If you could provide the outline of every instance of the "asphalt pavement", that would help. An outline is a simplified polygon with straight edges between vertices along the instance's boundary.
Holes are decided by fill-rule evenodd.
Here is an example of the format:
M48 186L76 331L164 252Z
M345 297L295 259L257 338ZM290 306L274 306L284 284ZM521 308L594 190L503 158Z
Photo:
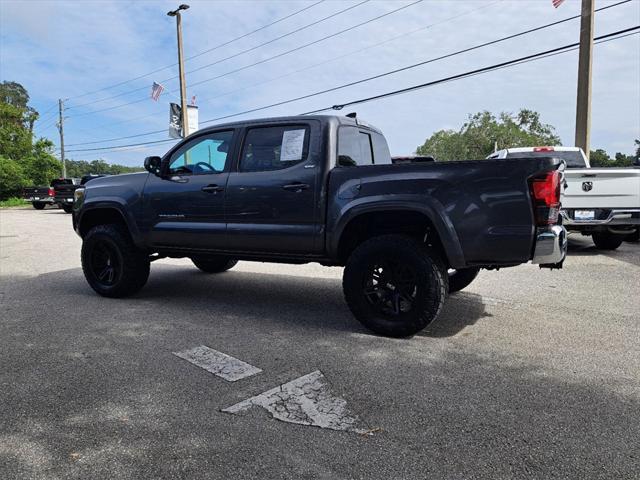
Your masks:
M371 334L352 317L342 298L341 269L309 265L296 266L241 262L229 273L204 275L187 259L154 261L148 285L135 297L115 300L100 297L87 286L80 267L80 240L71 229L71 218L60 210L4 209L0 213L0 479L156 479L160 478L213 479L275 478L308 479L640 478L640 244L625 243L616 252L598 252L588 238L571 236L570 254L562 271L543 271L532 265L482 273L466 290L450 296L438 322L411 339L388 339ZM226 358L232 370L218 370L207 363Z

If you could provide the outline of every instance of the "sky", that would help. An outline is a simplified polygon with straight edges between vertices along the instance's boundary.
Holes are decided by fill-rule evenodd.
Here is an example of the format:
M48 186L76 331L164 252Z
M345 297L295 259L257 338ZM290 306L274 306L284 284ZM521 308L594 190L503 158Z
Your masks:
M195 95L201 122L292 99L426 60L579 14L580 1L567 0L556 10L549 0L439 0L347 1L187 0L191 8L182 14L188 99ZM164 154L172 142L117 150L114 146L168 139L169 102L179 102L175 19L165 15L180 2L155 1L93 0L78 1L0 0L0 79L19 82L30 92L31 104L42 114L34 132L59 144L56 122L58 98L65 99L65 143L68 158L79 160L103 159L114 164L141 165L145 156ZM578 52L563 54L344 109L382 129L394 154L410 154L437 130L460 128L470 113L486 110L496 113L532 109L540 113L543 122L554 125L564 145L572 145L574 137ZM234 117L229 120L296 114L431 81L568 44L579 40L579 19L371 81L282 105ZM634 138L640 138L640 34L594 46L591 148L632 154ZM595 14L595 36L640 25L640 0L635 0ZM149 98L154 80L166 88L158 103ZM596 9L618 2L596 0ZM89 148L103 148L107 150L77 151Z

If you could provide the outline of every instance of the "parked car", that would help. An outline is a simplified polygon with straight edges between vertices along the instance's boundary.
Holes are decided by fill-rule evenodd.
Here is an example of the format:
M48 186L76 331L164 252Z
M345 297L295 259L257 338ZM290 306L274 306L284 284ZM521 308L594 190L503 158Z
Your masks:
M438 317L448 293L462 289L472 282L481 268L498 269L532 261L542 267L560 268L567 252L565 229L557 223L560 197L560 160L548 157L489 161L425 162L393 165L385 138L379 130L356 119L336 116L295 116L225 124L203 129L183 140L161 157L147 157L144 172L96 179L76 191L72 225L82 239L81 259L87 283L100 295L119 298L139 291L147 281L151 261L166 257L188 257L204 273L219 273L230 269L240 260L298 264L316 262L328 266L344 266L343 289L347 304L356 318L376 333L397 337L415 334Z
M23 199L31 203L33 207L38 210L42 210L48 205L54 205L54 189L49 186L38 186L36 187L25 187L23 190Z
M106 176L103 174L89 174L91 175L86 175L79 179L77 178L73 178L63 179L54 185L55 202L59 207L64 209L65 213L72 213L74 197L74 193L76 189L86 184L88 181Z
M492 154L487 158L492 159L518 157L523 158L532 157L553 156L566 161L565 182L561 211L563 223L568 230L579 232L584 235L590 235L597 248L611 250L618 248L625 239L635 238L640 227L640 167L610 168L592 168L583 151L577 147L548 146L505 149Z

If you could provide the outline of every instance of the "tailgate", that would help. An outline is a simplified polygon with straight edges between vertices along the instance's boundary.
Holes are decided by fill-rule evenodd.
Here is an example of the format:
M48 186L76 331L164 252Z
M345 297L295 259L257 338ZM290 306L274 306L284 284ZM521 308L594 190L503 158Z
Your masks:
M62 185L55 185L55 196L57 200L64 199L73 199L73 194L77 186L70 184L66 184Z
M604 208L609 209L640 208L640 169L634 168L593 168L589 169L565 169L565 177L567 182L561 206L566 209L579 208Z

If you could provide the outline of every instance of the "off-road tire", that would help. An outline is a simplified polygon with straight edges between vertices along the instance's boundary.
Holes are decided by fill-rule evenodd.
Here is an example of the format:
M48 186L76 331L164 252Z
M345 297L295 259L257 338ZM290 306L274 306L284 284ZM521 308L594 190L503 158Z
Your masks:
M393 337L407 337L415 334L423 329L438 317L448 293L448 278L447 271L439 255L418 240L405 235L384 235L367 240L357 247L348 258L343 277L343 289L346 302L354 316L367 328L381 335ZM401 292L401 288L387 282L385 271L389 271L389 278L394 279L392 272L398 269L404 269L412 280L408 281L399 281L395 284L408 286L411 295L407 295L407 291ZM390 308L395 310L390 313L383 311ZM407 311L402 311L402 307L410 306ZM412 301L404 301L408 296Z
M592 233L592 239L596 247L597 248L603 250L614 250L618 248L622 243L624 239L624 235L616 235L606 232L599 233Z
M465 288L474 281L478 274L479 274L480 268L471 267L473 268L459 269L451 271L448 275L449 281L449 293L454 293L459 291Z
M73 205L69 205L66 204L62 205L62 209L63 209L65 213L69 214L72 213L73 209Z
M42 210L45 208L46 204L41 202L36 202L32 203L34 209L38 210Z
M195 266L200 270L205 273L211 274L216 273L221 273L226 271L234 267L238 262L238 260L227 258L229 257L219 257L217 258L211 258L203 259L193 258L191 259Z
M146 284L150 270L149 256L135 246L124 226L114 224L98 225L91 229L84 238L81 253L82 266L85 277L90 286L99 294L106 297L116 298L125 297L136 293ZM114 280L111 284L98 278L101 272L96 265L96 257L99 256L98 248L109 250L110 254L114 257L113 264L117 266L118 271L114 276Z

